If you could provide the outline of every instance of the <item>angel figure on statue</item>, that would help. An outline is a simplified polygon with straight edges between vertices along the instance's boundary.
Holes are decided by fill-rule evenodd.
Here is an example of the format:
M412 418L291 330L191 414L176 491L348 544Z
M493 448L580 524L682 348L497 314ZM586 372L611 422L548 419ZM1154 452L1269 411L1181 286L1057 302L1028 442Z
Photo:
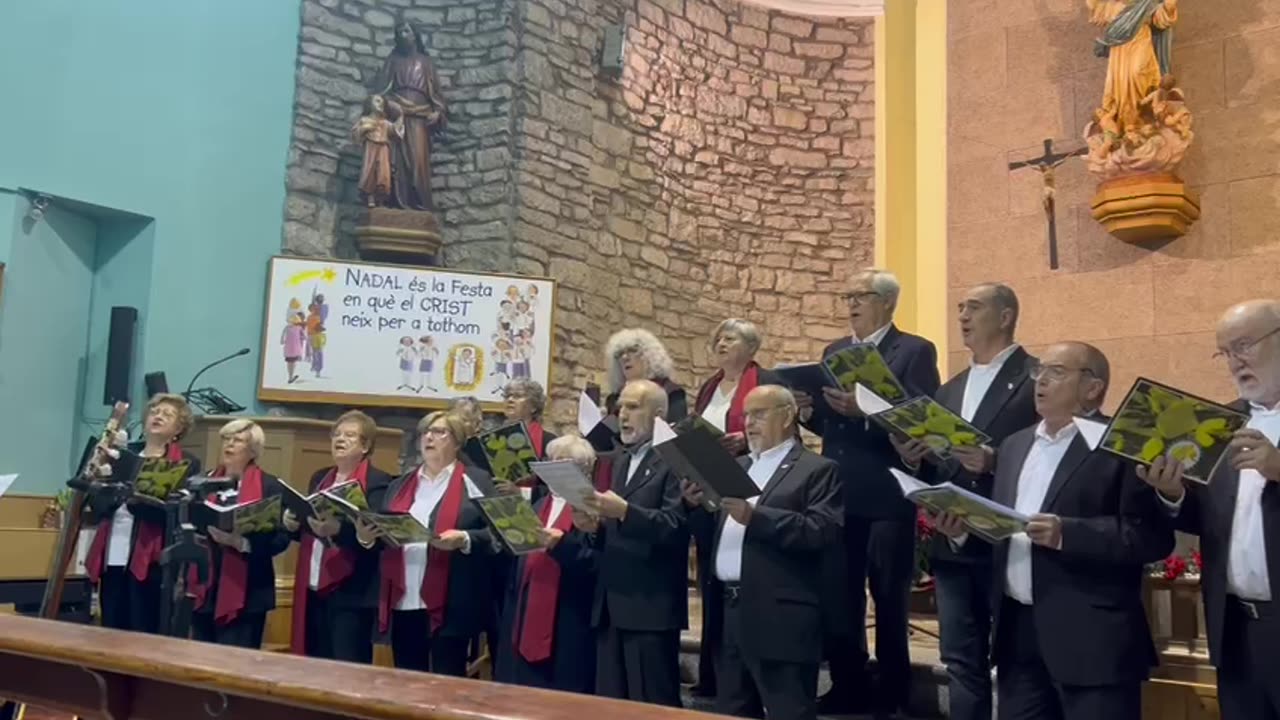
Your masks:
M363 145L363 162L358 187L369 207L384 205L392 190L392 176L391 141L392 135L404 136L403 120L398 116L394 122L388 118L386 99L379 95L371 95L366 102L365 114L358 119L352 130L354 140Z

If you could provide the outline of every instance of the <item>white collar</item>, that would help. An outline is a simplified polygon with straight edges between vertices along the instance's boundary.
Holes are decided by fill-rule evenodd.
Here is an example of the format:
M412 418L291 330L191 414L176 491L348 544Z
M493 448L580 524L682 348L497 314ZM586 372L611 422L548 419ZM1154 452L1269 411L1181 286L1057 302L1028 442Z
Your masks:
M974 369L981 369L993 367L1001 367L1016 350L1020 347L1017 343L1013 343L995 355L990 362L983 364L976 363L971 356L970 367Z
M790 452L795 442L793 438L788 438L781 443L760 453L751 453L752 464L767 460L771 460L785 455Z
M1043 440L1051 444L1056 444L1062 441L1072 439L1079 432L1074 422L1069 422L1055 434L1050 435L1048 431L1046 422L1042 420L1037 426L1035 432L1037 439Z
M456 465L456 461L446 466L440 473L434 476L430 476L424 464L419 467L418 478L421 483L425 483L432 484L443 481L448 480L454 471Z
M1280 402L1270 408L1260 403L1250 401L1249 404L1251 415L1261 415L1280 414Z
M855 343L870 343L878 346L889 330L892 325L891 321L875 331L865 339L861 339L855 334L851 335L851 340Z

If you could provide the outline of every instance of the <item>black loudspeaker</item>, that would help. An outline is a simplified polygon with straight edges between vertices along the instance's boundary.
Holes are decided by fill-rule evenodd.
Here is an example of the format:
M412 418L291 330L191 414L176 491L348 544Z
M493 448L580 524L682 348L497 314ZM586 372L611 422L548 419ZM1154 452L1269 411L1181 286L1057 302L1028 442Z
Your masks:
M166 376L164 372L153 372L145 375L144 380L147 393L148 399L157 395L169 392Z
M111 405L118 401L129 401L134 354L138 313L137 309L132 307L113 307L111 311L103 401L105 405Z
M622 74L625 58L625 26L620 24L610 24L603 27L603 39L600 60L600 68L603 75L613 78L617 78Z

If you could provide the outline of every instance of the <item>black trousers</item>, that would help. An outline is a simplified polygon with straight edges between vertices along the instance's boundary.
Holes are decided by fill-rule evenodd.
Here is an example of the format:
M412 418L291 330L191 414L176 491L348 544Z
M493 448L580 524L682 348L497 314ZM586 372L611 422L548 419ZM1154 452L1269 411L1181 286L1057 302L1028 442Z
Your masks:
M610 625L598 630L597 646L596 694L605 697L628 700L681 708L679 666L679 631L648 632L620 630Z
M311 657L367 664L372 663L373 649L372 642L375 610L371 608L344 607L335 603L332 596L324 597L314 591L308 590L306 626L306 655Z
M1221 665L1217 673L1221 720L1280 720L1280 602L1242 604L1238 599L1228 595L1225 611Z
M743 632L751 632L750 626L744 627L737 600L727 595L724 604L724 619L722 641L716 670L719 683L715 709L718 714L747 718L767 718L771 720L817 720L817 689L819 663L797 663L763 659L743 651L739 638Z
M391 643L395 667L456 677L466 677L468 650L471 638L431 635L429 613L425 610L393 611L391 622Z
M1000 647L996 648L998 708L998 720L1141 720L1141 680L1102 686L1075 686L1059 684L1050 675L1041 655L1032 608L1006 597L1001 612L1002 631Z
M935 562L932 567L935 584L940 634L940 656L948 674L949 716L952 720L992 720L992 689L990 656L992 565L988 562L944 562Z
M908 639L908 611L915 564L915 524L913 518L895 519L874 519L846 516L844 529L849 603L848 614L850 637L830 637L825 642L833 685L832 692L852 698L864 697L872 689L867 664L869 658L865 626L867 585L875 604L875 655L879 665L880 685L873 704L876 709L890 711L905 707L909 696L910 662Z
M702 594L701 617L701 632L697 682L700 691L704 694L711 696L717 695L717 682L716 667L723 624L723 600L719 593L708 592L713 566L711 542L703 542L694 537L697 580Z
M125 565L104 568L99 587L99 596L102 626L113 629L126 630L155 634L159 633L162 584L162 568L153 565L145 582L139 582Z
M224 626L220 626L215 623L213 613L193 613L191 621L192 639L199 641L260 650L265 627L266 613L243 613L235 620Z

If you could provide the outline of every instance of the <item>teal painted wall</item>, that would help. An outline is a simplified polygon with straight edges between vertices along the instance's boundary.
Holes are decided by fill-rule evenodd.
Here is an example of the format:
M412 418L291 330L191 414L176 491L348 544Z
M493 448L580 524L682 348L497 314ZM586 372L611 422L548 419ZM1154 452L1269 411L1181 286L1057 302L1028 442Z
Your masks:
M205 362L246 345L254 354L212 371L204 379L254 411L266 262L280 247L286 159L291 123L299 11L297 0L15 0L0 6L0 84L0 192L25 188L146 217L127 221L112 216L96 243L89 332L86 340L83 415L76 424L107 415L100 401L109 307L129 303L141 310L136 380L146 371L163 370L179 390ZM10 253L20 200L0 193L0 260ZM3 432L19 431L14 414L0 415ZM0 315L23 310L0 305ZM35 357L35 374L45 370Z

